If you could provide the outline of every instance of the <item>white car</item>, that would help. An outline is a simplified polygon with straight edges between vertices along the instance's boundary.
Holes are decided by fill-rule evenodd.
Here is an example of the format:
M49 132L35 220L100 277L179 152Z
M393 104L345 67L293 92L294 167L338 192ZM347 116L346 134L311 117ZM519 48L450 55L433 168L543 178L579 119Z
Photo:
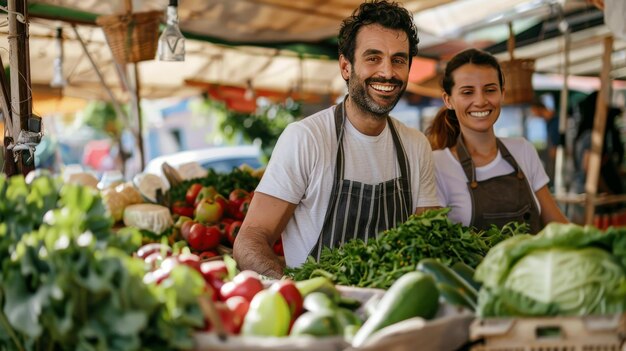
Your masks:
M190 165L197 164L204 170L212 169L218 173L229 173L235 168L245 164L255 169L262 166L260 148L253 146L230 146L226 147L217 147L195 150L183 151L172 154L157 157L148 162L143 173L149 173L161 176L165 180L162 169L162 165L166 162L175 169L181 171L181 166L185 167ZM180 174L185 178L185 174Z

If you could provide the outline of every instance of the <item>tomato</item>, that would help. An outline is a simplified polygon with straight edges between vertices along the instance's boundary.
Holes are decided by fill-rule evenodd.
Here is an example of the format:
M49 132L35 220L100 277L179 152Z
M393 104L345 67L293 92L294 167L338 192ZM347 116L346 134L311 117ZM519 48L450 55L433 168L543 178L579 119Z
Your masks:
M230 206L227 207L227 211L230 216L235 219L239 220L243 220L244 215L241 211L241 206L244 201L250 199L251 197L250 193L243 189L237 188L232 191L229 195L229 200Z
M219 255L218 253L212 250L206 250L201 252L197 255L200 257L201 261L203 261L210 258L215 257Z
M249 192L245 190L240 188L235 188L237 189L232 190L230 194L229 195L229 201L234 202L239 202L245 199L250 197L250 193Z
M247 213L250 205L251 199L249 198L242 201L239 208L239 211L244 218Z
M180 231L181 235L185 241L189 241L189 236L191 227L195 224L198 223L192 220L188 220L190 221L185 221L181 226Z
M280 256L284 256L284 251L282 242L282 238L280 238L274 243L273 248L273 250L276 255Z
M240 296L249 301L259 292L263 290L263 284L256 273L248 271L243 271L236 275L232 281L225 283L220 290L220 293L223 299L227 299L233 296Z
M291 318L292 322L302 313L303 309L303 298L301 294L295 284L293 280L289 279L285 279L277 282L273 284L270 288L271 290L278 291L284 298L289 306L291 314Z
M230 225L227 232L227 238L231 245L234 245L235 240L241 227L242 223L241 221L235 221L230 224Z
M218 226L206 226L200 223L196 223L191 226L187 241L190 247L195 250L199 251L203 251L215 248L219 244L220 240L220 232Z
M189 217L193 217L194 215L194 207L193 207L182 201L176 201L172 206L172 213L180 216Z
M202 184L197 183L193 183L188 189L185 195L185 199L186 203L190 205L194 205L196 199L199 193L203 187Z

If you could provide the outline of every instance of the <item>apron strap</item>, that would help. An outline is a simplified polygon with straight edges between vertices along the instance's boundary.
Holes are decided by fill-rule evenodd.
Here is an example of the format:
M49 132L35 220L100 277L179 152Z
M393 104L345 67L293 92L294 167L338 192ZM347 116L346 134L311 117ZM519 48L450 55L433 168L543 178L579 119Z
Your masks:
M521 169L521 168L516 161L504 144L505 143L502 143L500 139L496 138L496 142L499 150L500 150L502 157L513 167L516 172L519 179L523 179L526 177Z
M459 160L469 182L469 186L474 190L478 185L476 178L476 169L472 159L462 139L461 135L458 136L456 147ZM519 179L524 179L525 175L512 155L499 138L496 138L496 144L499 151L504 160L508 162L514 169Z
M345 119L345 97L344 100L335 106L334 115L335 126L338 143L337 159L335 165L335 171L334 180L331 192L328 208L325 215L323 225L316 244L311 253L319 260L323 246L322 241L322 233L326 232L332 225L330 218L335 212L339 198L339 189L342 182L344 172L343 151L343 147L342 143Z
M389 126L396 150L399 165L401 173L401 177L407 180L410 189L411 188L410 167L406 153L403 145L399 137L395 127L390 117L387 117L387 121Z
M479 185L476 180L475 167L473 161L462 139L462 135L460 133L457 139L456 149L459 160L460 163L469 182L471 188L474 189Z

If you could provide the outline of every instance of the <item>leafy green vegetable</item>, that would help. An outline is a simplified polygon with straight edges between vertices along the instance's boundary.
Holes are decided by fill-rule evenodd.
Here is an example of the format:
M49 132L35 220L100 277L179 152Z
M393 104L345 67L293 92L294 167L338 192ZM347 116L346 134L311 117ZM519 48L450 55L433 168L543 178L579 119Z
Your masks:
M626 309L626 242L626 230L612 228L604 232L590 226L584 227L573 224L551 223L535 236L519 236L508 239L495 246L476 269L475 279L483 283L484 292L479 299L479 315L484 316L531 315L579 315L621 313Z
M129 256L141 245L141 235L138 230L127 229L115 233L112 229L113 223L96 191L75 185L63 185L56 179L45 177L36 178L28 185L20 175L9 179L0 174L0 350L165 350L188 349L193 347L192 333L205 322L195 298L203 293L204 282L199 273L186 267L176 267L161 285L148 285L143 282L146 267L143 260Z
M312 256L300 267L286 269L286 273L296 280L303 280L322 275L329 275L337 284L364 287L387 288L406 272L413 271L420 260L424 258L436 258L449 266L457 262L463 262L473 267L477 266L492 245L506 238L526 231L526 225L511 223L500 229L495 226L486 231L477 231L451 222L447 216L449 209L429 210L420 215L413 215L405 222L392 229L383 232L374 240L369 240L367 244L361 240L350 240L340 247L332 249L324 248L319 263Z

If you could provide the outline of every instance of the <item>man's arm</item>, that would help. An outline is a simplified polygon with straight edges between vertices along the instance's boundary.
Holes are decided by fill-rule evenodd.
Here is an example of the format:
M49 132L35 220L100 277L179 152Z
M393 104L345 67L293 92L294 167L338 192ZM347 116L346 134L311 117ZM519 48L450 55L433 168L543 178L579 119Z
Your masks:
M255 192L253 198L234 245L233 255L241 270L252 270L269 277L279 279L283 274L283 265L273 251L272 246L280 237L283 231L294 212L296 205L263 193Z

